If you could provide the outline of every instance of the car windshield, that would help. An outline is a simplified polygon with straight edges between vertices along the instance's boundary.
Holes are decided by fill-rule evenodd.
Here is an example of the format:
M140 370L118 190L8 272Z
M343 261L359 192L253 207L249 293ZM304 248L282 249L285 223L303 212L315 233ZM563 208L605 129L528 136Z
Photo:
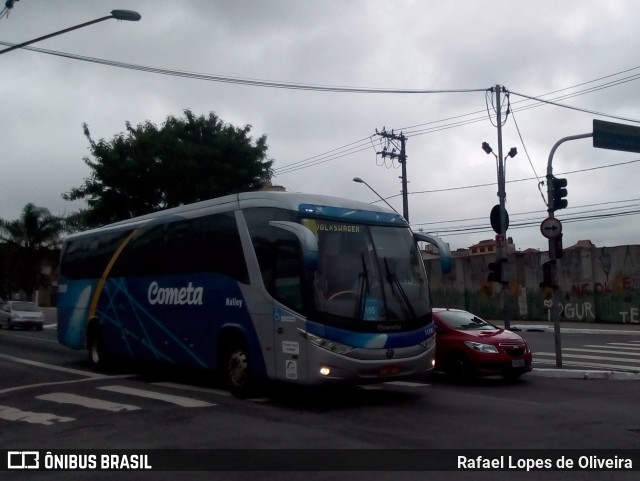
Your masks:
M317 235L319 248L318 265L314 281L315 305L318 313L332 315L337 323L341 317L344 322L386 322L401 323L405 321L414 322L428 315L430 307L426 274L413 236L408 228L365 225L331 221L305 219L304 223Z
M39 310L37 305L35 303L25 302L13 302L11 307L15 311L19 311L36 312Z
M437 316L450 328L460 330L497 330L497 327L478 317L471 313L464 311L438 311Z

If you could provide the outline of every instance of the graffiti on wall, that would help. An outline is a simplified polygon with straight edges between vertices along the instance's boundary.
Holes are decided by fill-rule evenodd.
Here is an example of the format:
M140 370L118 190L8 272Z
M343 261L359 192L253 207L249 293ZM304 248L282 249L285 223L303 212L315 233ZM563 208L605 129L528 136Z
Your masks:
M640 245L597 248L591 247L566 248L563 258L558 260L556 275L556 288L562 311L561 319L588 322L640 324ZM552 292L551 288L543 286L543 266L546 260L542 252L522 252L514 255L509 261L512 265L503 308L501 304L502 286L487 280L487 265L495 260L495 256L470 256L455 258L456 275L442 274L437 260L433 260L434 268L430 269L433 301L435 305L453 305L464 308L485 317L502 315L505 308L510 317L525 319L548 319L549 307Z

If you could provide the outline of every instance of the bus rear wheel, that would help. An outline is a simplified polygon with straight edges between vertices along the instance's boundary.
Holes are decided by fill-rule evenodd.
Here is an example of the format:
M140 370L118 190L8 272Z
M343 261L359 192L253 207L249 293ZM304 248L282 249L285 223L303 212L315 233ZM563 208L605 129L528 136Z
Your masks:
M251 371L250 360L247 347L244 342L236 341L225 351L222 366L223 376L230 391L236 396L242 398L248 397L253 392L254 386L254 381Z

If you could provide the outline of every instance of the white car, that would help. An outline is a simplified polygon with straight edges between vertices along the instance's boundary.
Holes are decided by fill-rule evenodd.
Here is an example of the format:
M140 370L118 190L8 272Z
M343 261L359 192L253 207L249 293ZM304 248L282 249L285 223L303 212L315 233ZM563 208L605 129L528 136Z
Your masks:
M32 302L18 301L8 301L0 306L0 327L5 326L10 330L17 327L23 329L34 328L42 331L44 323L44 314L36 304Z

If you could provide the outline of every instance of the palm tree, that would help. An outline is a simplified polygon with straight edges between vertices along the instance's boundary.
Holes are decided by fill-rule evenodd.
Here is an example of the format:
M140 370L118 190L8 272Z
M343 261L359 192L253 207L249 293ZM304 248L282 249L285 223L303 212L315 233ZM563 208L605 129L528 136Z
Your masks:
M40 264L46 254L50 254L59 246L64 227L62 219L52 215L48 209L29 203L23 209L19 219L11 221L0 219L0 240L6 243L12 255L9 260L15 269L11 269L12 273L9 282L12 287L24 290L30 299L39 285Z

